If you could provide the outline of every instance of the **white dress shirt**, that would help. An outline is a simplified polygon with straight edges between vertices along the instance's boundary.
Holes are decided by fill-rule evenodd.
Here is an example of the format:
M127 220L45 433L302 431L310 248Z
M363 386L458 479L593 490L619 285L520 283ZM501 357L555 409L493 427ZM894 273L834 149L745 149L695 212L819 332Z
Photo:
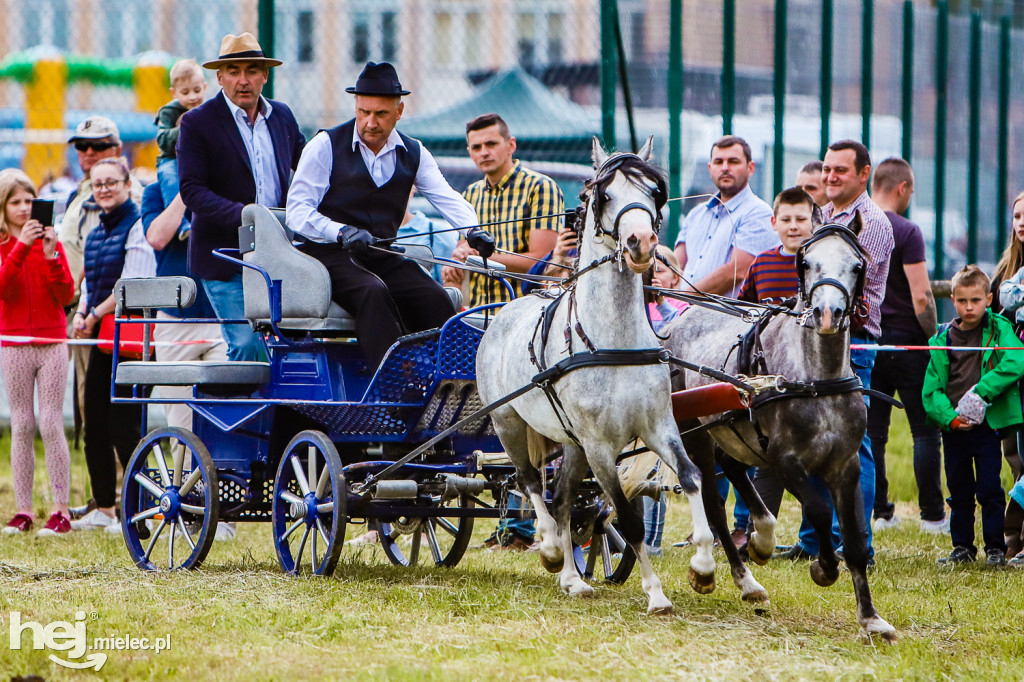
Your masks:
M153 277L157 276L156 267L155 253L145 236L145 232L141 219L134 224L130 230L125 243L125 259L121 274L121 279L130 278ZM87 313L87 304L88 296L86 280L83 278L81 285L81 295L79 300L78 311L84 315Z
M267 120L272 113L272 107L268 101L261 96L255 122L250 122L246 113L225 96L224 98L239 131L247 152L256 188L256 203L268 207L281 207L282 193L277 171L276 159Z
M317 210L329 188L334 156L329 135L321 130L304 148L289 190L286 214L286 222L293 231L314 242L323 243L337 242L340 231L345 225L331 220ZM435 159L421 143L419 164L413 185L452 226L461 228L474 226L478 223L475 210L459 193L452 189L441 173ZM358 148L368 171L375 184L380 187L392 178L396 166L396 147L406 147L397 131L393 130L379 153L375 153L364 144L354 129L352 149ZM369 226L363 225L358 227L366 230Z

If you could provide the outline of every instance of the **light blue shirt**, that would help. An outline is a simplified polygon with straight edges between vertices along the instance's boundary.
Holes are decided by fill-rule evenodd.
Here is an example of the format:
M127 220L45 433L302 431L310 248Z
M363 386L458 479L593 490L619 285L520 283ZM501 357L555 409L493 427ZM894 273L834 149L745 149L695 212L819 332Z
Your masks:
M260 96L260 104L255 123L250 122L245 112L225 96L224 100L227 104L240 134L247 152L256 188L256 203L268 207L281 207L282 191L278 176L274 148L267 121L272 112L272 105L264 98Z
M687 215L676 242L677 247L682 242L686 247L686 262L683 272L685 283L695 284L731 259L734 247L754 256L777 246L781 243L771 224L773 213L771 207L755 195L748 185L723 204L718 193L706 203L696 207ZM729 295L735 297L739 288L739 282ZM740 283L745 273L739 273Z
M453 231L434 234L434 230L449 229L445 223L435 224L420 211L415 211L411 220L400 226L397 233L399 245L419 244L430 248L435 257L449 258L457 245L459 233ZM442 265L419 262L436 281L443 284L441 273Z

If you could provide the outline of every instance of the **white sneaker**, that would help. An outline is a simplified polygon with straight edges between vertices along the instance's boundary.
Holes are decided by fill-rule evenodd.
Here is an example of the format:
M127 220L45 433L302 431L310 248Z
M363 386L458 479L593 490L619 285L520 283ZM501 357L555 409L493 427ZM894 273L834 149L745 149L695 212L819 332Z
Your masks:
M887 530L898 526L900 522L899 516L894 515L890 518L879 517L874 520L873 529L876 532Z
M106 533L119 536L123 534L123 530L120 521L107 526L102 530Z
M233 522L220 522L217 526L214 539L216 541L233 541L236 537L236 524Z
M98 509L95 509L81 518L70 522L72 530L99 530L106 529L111 526L117 527L119 533L120 523L116 517L110 517Z
M928 521L922 520L920 526L923 532L935 534L948 534L950 531L950 526L949 517L945 517L938 521Z

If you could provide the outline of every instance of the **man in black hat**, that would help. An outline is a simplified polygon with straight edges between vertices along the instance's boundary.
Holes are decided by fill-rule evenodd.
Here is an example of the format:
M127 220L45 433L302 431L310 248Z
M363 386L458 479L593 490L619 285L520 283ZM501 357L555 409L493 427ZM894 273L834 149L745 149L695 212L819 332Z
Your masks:
M418 141L394 130L405 108L401 98L411 93L403 89L392 64L369 62L349 92L355 95L355 118L339 126L319 132L303 150L287 201L287 225L305 240L300 249L321 261L329 269L332 285L332 299L355 316L359 342L371 367L377 367L392 344L403 334L439 327L455 312L446 292L415 262L374 246L377 239L394 238L405 213L411 188L415 187L455 228L477 225L475 209L443 178L432 155ZM493 254L493 237L479 227L470 227L465 235L470 246L485 257Z
M211 251L218 248L238 248L238 234L243 206L254 203L277 208L284 205L290 173L296 166L305 140L290 109L282 102L267 99L261 94L271 69L282 62L265 56L254 36L245 32L239 36L227 35L222 41L219 57L203 64L204 68L215 69L222 91L202 105L181 115L177 149L181 198L193 214L188 257L189 272L201 282L219 319L244 319L241 268L215 257ZM229 360L258 360L263 354L263 346L247 325L222 324Z

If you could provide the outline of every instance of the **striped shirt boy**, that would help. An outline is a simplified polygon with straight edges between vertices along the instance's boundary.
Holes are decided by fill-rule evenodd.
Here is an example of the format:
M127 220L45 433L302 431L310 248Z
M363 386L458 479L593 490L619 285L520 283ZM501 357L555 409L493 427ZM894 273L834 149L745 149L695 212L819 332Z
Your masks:
M480 223L498 223L485 228L493 234L497 248L520 254L528 253L530 232L535 229L556 231L561 227L564 199L561 190L551 178L521 166L517 159L510 173L494 186L484 178L474 183L465 190L464 197L475 209ZM483 275L471 276L469 307L510 300L508 293L502 282ZM533 220L537 216L551 216Z
M785 254L781 245L758 254L755 258L741 286L738 299L757 303L769 299L783 299L797 295L799 284L795 263L795 254Z

